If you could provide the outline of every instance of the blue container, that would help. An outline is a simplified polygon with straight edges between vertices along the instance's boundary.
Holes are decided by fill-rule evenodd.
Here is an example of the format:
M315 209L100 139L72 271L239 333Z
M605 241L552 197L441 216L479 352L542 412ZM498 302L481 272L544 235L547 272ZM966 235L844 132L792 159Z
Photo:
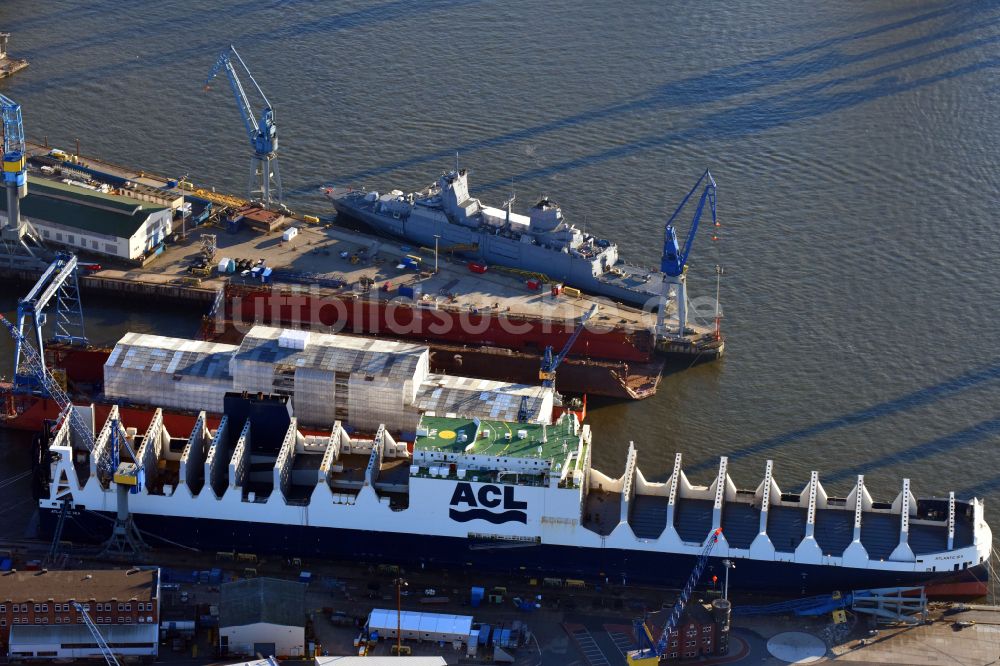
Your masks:
M413 287L409 286L401 285L398 289L398 294L407 298L414 299L415 293Z
M482 587L471 587L471 607L479 607L481 604L485 596L485 589Z
M484 646L488 645L491 632L491 627L487 624L481 625L478 642L479 645Z

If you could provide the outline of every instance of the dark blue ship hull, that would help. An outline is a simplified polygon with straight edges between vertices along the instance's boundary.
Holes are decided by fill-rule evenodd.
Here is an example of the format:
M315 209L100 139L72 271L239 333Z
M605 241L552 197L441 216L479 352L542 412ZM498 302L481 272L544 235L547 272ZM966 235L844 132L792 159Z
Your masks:
M135 515L135 521L151 548L187 547L205 551L241 552L362 562L487 571L526 576L550 576L673 587L682 586L695 563L695 556L614 549L594 549L535 544L484 542L439 536L215 520L190 517ZM829 566L740 559L729 583L737 590L762 590L795 594L818 594L832 591L951 582L987 581L985 564L959 572L925 573L903 573ZM67 517L62 538L97 543L108 538L114 514L87 511ZM42 509L41 529L50 539L58 517L58 511ZM712 558L705 578L725 571L718 558Z

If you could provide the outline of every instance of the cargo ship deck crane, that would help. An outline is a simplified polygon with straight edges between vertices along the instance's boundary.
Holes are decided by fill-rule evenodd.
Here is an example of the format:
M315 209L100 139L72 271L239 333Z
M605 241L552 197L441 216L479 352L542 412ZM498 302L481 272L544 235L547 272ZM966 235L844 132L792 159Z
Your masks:
M117 490L117 514L111 535L101 553L102 557L108 554L128 555L135 554L146 548L128 508L128 494L138 494L143 484L144 471L119 421L114 421L108 445L102 450L96 462L98 480L108 488L113 481ZM60 407L61 419L69 419L70 429L75 440L82 442L92 457L97 454L93 435L61 386L44 364L38 353L12 322L0 314L0 322L5 326L20 348L22 362L28 371L34 374L39 384ZM123 462L119 460L119 447L123 444L133 462Z
M245 63L234 47L230 47L221 53L211 70L205 83L206 91L212 81L222 70L226 72L252 148L254 153L251 159L249 182L249 199L259 200L267 207L274 205L281 205L283 196L277 157L278 143L273 109L271 105ZM234 64L233 57L240 66L265 104L259 115L259 120L255 119L254 112Z
M73 602L73 606L77 613L79 613L88 629L94 638L106 662L107 666L120 666L119 662L115 656L98 628L91 618L82 604L78 602Z
M38 355L44 371L45 365L43 329L48 320L44 310L55 299L55 321L53 335L54 340L76 345L87 345L78 280L78 261L76 255L61 252L48 267L27 295L19 300L17 310L17 329L21 336L15 343L14 382L15 389L22 391L38 388L36 374L21 372L22 341L27 317L32 318Z
M716 204L716 184L709 170L706 170L683 199L665 226L665 237L661 262L661 270L665 275L660 297L657 321L657 332L659 336L666 337L667 333L665 325L666 309L672 284L675 288L677 305L678 325L677 337L683 338L687 331L687 317L686 264L706 202L709 204L713 223L718 227ZM704 188L701 193L684 246L680 247L674 223L692 196L704 182Z
M539 376L543 386L549 388L554 388L557 368L569 353L582 332L587 321L599 311L599 304L595 304L588 312L583 315L573 332L558 355L553 356L553 347L547 346L544 351Z
M644 620L637 620L635 624L635 632L639 644L636 650L629 652L627 656L627 665L632 666L656 666L665 655L670 638L670 634L675 630L687 604L706 566L712 551L722 533L721 528L717 528L710 536L697 560L696 564L676 601L666 624L659 637L654 639Z

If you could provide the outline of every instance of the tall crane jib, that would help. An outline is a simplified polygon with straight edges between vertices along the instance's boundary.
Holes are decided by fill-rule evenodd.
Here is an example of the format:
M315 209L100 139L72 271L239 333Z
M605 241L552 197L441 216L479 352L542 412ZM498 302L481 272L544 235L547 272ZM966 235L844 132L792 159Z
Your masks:
M558 355L553 355L553 349L550 345L544 349L539 377L544 387L551 388L555 386L556 370L570 352L584 329L585 325L599 310L599 305L595 304L588 312L583 315L562 349Z
M117 496L117 515L111 535L101 554L124 555L137 553L146 547L128 509L128 495L140 492L144 478L144 471L140 461L120 423L115 421L107 445L102 447L96 446L91 428L84 421L66 393L52 374L45 366L39 354L14 323L0 314L0 322L8 331L20 348L22 367L34 374L42 387L60 407L60 419L57 428L67 419L75 442L83 443L89 454L98 457L95 461L99 480L106 488L115 483ZM119 461L120 447L125 449L132 462Z
M283 197L280 175L277 158L278 142L273 108L243 60L234 47L230 47L222 52L211 69L205 84L206 91L211 82L221 71L225 71L238 107L253 153L251 158L249 182L249 199L258 200L266 206L281 205ZM257 119L237 70L238 64L263 101L264 105Z
M49 319L45 311L50 304L54 304L55 310L52 328L54 341L80 346L87 345L78 278L78 261L76 256L68 253L60 253L44 272L28 294L19 300L17 310L17 329L23 338L28 318L32 319L37 350L44 371L44 335L43 328ZM38 373L22 370L22 344L19 339L15 342L14 385L19 392L32 392L45 388L39 384Z
M686 270L688 257L691 250L706 203L709 205L713 223L718 226L716 199L716 183L710 171L706 170L683 199L666 223L661 268L665 276L660 299L657 327L658 334L666 335L665 320L667 304L671 285L675 287L678 318L677 336L682 337L687 333L687 311ZM679 243L675 222L691 198L704 184L683 248Z
M677 627L686 606L707 565L710 556L722 533L721 528L717 528L709 536L684 587L679 594L661 634L658 638L653 636L644 620L636 621L636 635L639 642L638 648L627 655L627 663L631 666L652 666L658 663L665 654L672 633Z
M74 610L80 615L95 641L108 666L120 666L120 663L105 640L99 629L92 619L83 605L78 602L73 602Z

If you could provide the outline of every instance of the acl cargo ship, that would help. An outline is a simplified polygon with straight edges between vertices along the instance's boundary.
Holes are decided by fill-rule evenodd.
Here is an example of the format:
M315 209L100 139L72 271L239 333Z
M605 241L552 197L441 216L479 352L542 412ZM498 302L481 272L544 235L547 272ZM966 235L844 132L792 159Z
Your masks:
M622 477L613 478L591 467L591 430L569 413L549 424L423 414L412 441L399 441L382 426L371 440L350 436L339 421L323 436L304 435L281 398L228 395L222 423L211 430L202 413L191 431L170 432L157 417L148 428L128 433L146 477L144 487L128 501L136 523L152 547L166 543L208 550L308 556L553 574L562 576L678 584L686 577L707 539L721 528L711 565L721 571L721 558L736 559L740 586L813 592L934 582L985 581L992 537L979 499L915 498L906 479L892 502L874 501L861 475L846 498L828 495L815 471L802 489L781 490L768 460L757 488L738 489L728 474L728 459L722 458L710 485L691 483L677 454L670 477L663 483L648 481L637 466L637 450L630 444ZM49 462L40 468L45 495L39 501L43 529L51 531L62 521L66 539L100 539L109 533L116 506L116 488L96 464L108 451L112 431L132 425L114 409L106 423L97 423L94 455L80 449L65 418L48 446Z

